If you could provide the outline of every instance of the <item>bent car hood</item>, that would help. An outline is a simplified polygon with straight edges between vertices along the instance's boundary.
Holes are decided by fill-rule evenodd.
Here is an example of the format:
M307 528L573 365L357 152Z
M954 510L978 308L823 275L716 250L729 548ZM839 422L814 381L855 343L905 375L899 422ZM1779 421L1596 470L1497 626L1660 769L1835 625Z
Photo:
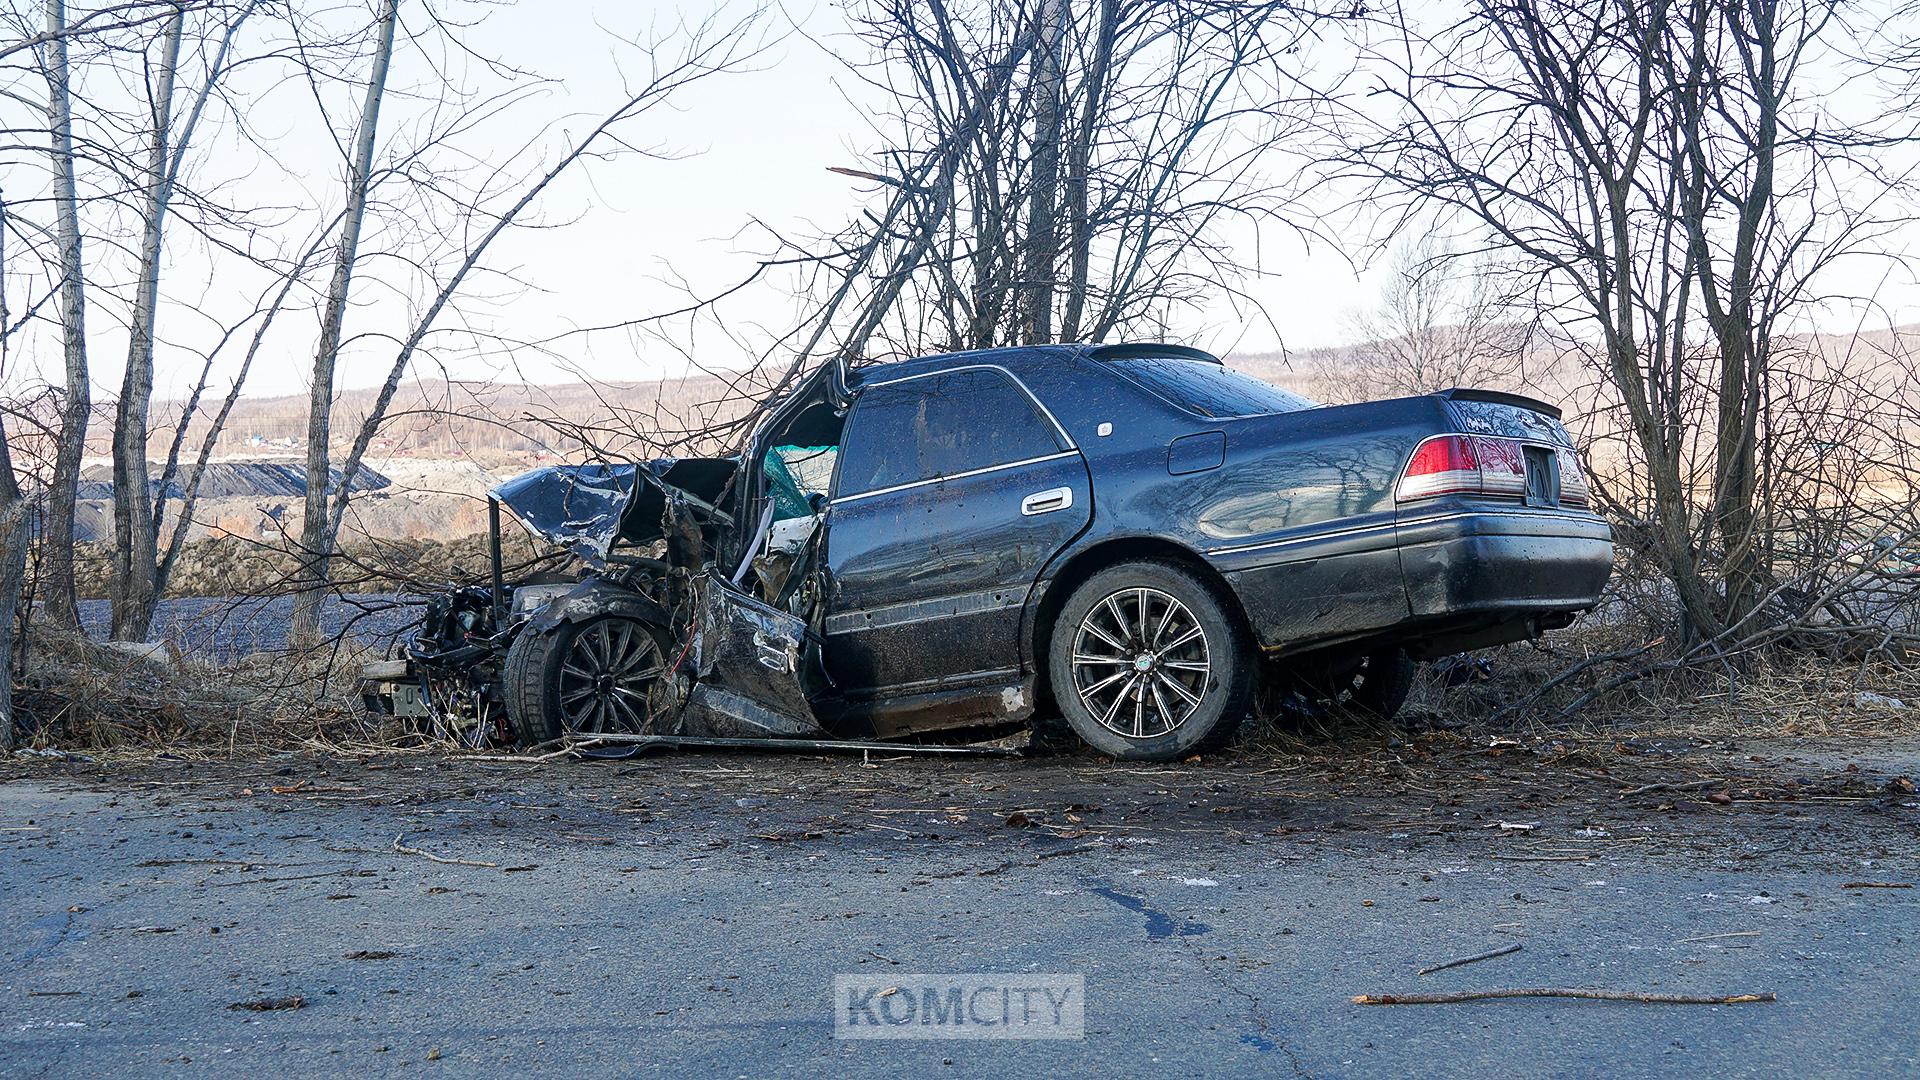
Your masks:
M670 487L712 504L719 498L737 470L737 459L730 458L660 458L637 464L591 464L542 467L500 483L489 493L537 536L565 547L593 565L602 564L614 544L645 545L664 536L663 516Z

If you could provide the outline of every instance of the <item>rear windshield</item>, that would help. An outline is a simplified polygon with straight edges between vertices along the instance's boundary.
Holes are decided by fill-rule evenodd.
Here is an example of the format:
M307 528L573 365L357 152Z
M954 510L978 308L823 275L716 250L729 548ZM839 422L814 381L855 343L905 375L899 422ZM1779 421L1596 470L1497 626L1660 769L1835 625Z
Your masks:
M1215 363L1177 357L1147 357L1110 360L1105 362L1168 402L1209 418L1226 418L1301 411L1318 406L1314 401Z

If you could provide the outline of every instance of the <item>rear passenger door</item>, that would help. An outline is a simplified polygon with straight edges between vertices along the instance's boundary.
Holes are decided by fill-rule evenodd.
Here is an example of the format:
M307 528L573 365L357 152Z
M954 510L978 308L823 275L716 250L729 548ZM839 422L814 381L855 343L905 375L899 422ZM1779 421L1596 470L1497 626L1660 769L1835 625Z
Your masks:
M831 582L825 624L826 662L836 684L853 696L883 688L908 692L1013 679L1020 665L1019 632L1023 604L1042 567L1090 521L1091 495L1086 465L1065 434L1022 384L1000 368L972 367L873 385L862 390L848 419L827 526L827 563Z

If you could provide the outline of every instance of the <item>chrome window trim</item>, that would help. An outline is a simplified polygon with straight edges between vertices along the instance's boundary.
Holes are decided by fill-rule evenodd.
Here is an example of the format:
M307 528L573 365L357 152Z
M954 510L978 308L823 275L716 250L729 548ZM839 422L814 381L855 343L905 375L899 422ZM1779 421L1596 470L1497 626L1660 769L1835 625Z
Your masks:
M1065 450L1053 454L994 465L943 476L848 495L836 496L828 505L836 506L872 497L936 484L947 481L981 475L1014 468L1077 456L1077 450Z

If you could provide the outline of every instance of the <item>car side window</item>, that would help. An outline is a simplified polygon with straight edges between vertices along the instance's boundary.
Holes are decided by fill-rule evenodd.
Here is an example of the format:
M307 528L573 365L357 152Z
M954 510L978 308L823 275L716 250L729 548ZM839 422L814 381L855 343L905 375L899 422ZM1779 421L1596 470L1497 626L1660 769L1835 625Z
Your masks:
M1029 396L1001 372L987 369L956 371L929 379L922 424L919 439L922 478L941 477L1052 454L1062 449L1049 425Z
M1052 428L1027 394L1002 373L985 368L944 373L871 388L861 394L851 418L841 457L838 493L851 495L1049 455L1063 449Z
M910 482L917 465L912 439L918 396L899 387L883 386L868 389L859 395L849 418L838 465L835 493L842 495L856 494Z

